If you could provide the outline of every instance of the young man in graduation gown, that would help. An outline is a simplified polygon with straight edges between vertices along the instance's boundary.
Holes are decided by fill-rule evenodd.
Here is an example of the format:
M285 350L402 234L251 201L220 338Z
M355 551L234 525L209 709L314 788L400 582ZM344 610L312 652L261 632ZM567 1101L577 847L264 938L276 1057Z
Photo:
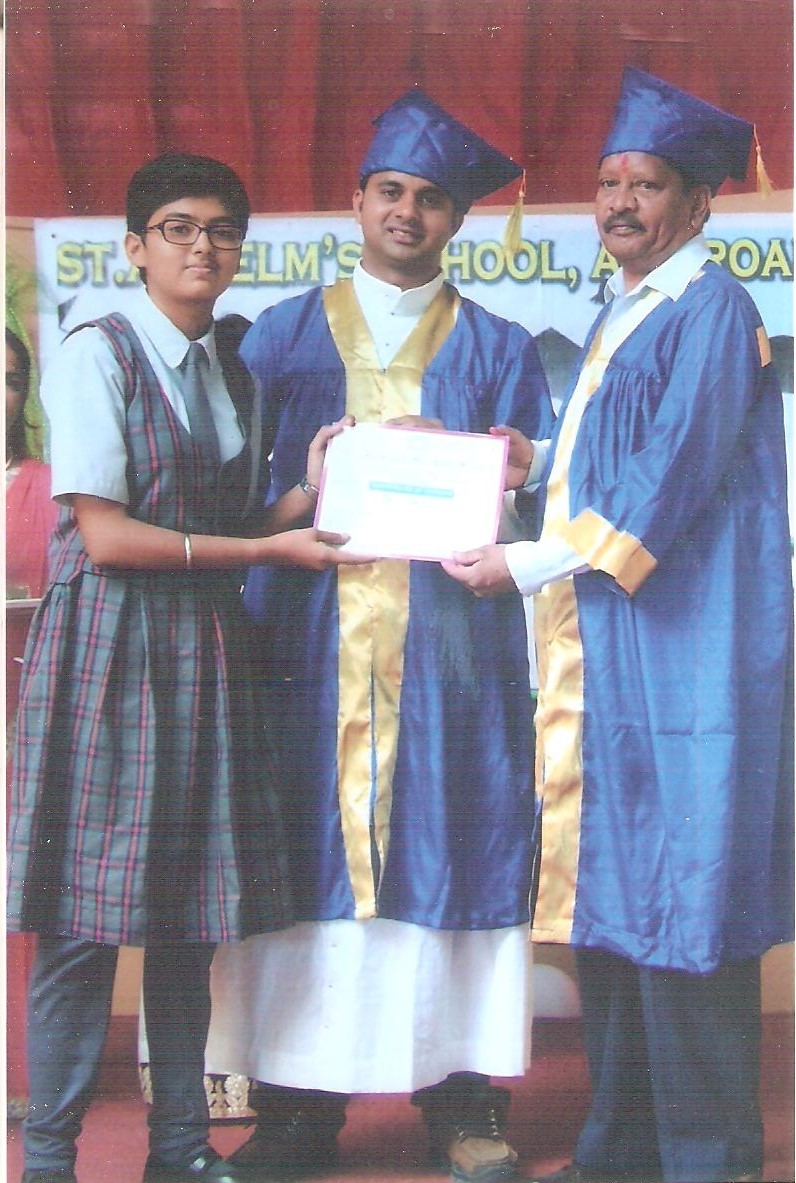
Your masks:
M541 876L534 930L541 941L570 941L576 946L593 1100L571 1164L548 1178L562 1183L619 1180L695 1183L761 1178L762 1136L758 1098L761 953L792 936L790 713L787 692L792 630L782 402L761 317L743 287L713 261L703 233L711 196L728 176L743 180L754 128L638 70L628 69L599 170L596 215L601 240L620 266L608 284L607 303L586 340L576 379L557 425L547 463L544 523L540 541L472 551L446 567L483 597L515 585L534 597L541 684L537 721L538 786L543 799Z
M528 920L535 823L527 654L521 597L516 593L480 605L434 563L385 560L360 568L357 578L284 577L275 569L260 569L247 582L244 600L261 623L269 734L276 736L279 779L289 833L298 925L285 942L252 942L216 963L208 1069L241 1072L266 1084L255 1095L259 1127L235 1163L307 1170L334 1162L348 1093L412 1092L427 1122L434 1155L464 1179L514 1178L516 1155L503 1138L509 1094L489 1084L489 1075L522 1075L528 1063L530 1033ZM342 417L478 433L506 423L537 439L551 429L552 411L537 349L530 334L462 297L442 276L441 253L472 203L521 175L517 166L415 89L379 116L352 205L365 243L353 277L278 304L261 315L245 339L240 353L259 386L271 460L271 499L303 477L307 445L320 425ZM306 485L308 518L314 510L318 490Z

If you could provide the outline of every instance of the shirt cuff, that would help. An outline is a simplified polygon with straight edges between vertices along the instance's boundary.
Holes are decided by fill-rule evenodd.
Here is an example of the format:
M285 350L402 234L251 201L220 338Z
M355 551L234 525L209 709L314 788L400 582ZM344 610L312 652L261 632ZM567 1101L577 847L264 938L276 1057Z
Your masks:
M531 440L534 450L533 457L523 488L528 489L533 489L538 485L547 462L547 459L551 441L548 439L543 441Z
M546 584L589 570L588 564L584 564L582 557L565 541L555 538L547 538L541 541L509 543L505 548L505 560L510 573L519 591L526 596L538 592Z

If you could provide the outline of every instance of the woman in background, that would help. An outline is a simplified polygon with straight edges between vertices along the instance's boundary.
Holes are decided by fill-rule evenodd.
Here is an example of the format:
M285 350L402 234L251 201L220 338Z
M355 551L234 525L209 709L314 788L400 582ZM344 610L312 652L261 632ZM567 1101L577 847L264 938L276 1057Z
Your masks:
M6 597L15 600L40 598L47 581L48 543L59 511L51 498L50 466L41 461L42 410L38 400L31 356L22 338L6 327ZM6 1000L9 1019L7 1038L6 1112L9 1119L21 1118L27 1110L27 1065L24 1041L27 984L35 952L35 936L16 932L6 936ZM13 733L21 658L28 616L7 621L6 719L7 736ZM13 292L18 289L12 273L6 280Z
M34 451L34 436L26 412L31 393L32 368L30 355L23 341L6 327L6 596L11 599L40 598L47 581L47 552L49 539L57 517L57 506L51 499L50 469Z

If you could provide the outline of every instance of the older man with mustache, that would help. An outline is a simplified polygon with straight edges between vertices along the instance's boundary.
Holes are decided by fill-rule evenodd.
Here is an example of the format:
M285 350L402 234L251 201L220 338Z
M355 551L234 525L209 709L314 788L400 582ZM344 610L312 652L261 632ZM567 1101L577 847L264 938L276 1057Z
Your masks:
M702 233L712 195L727 176L744 179L753 126L635 69L628 69L599 170L596 215L600 237L620 266L608 285L608 302L586 341L576 380L557 424L543 480L546 502L540 540L468 552L445 569L480 596L518 587L535 598L541 688L537 716L537 783L542 799L542 859L534 932L541 941L570 941L576 946L593 1100L571 1163L544 1183L719 1182L761 1179L762 1131L758 1098L761 953L792 936L792 787L789 688L792 622L782 402L761 317L741 285L714 263ZM514 452L528 447L514 434Z

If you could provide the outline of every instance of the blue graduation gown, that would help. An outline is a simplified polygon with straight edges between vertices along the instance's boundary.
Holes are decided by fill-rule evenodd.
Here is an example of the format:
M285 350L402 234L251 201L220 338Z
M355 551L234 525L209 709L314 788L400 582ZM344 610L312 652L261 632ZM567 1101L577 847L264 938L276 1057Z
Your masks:
M792 775L789 688L792 645L792 604L782 401L759 314L744 288L716 265L708 262L677 302L665 298L617 348L583 413L568 467L569 521L556 527L593 568L573 577L582 665L582 731L570 728L567 760L582 760L582 792L567 804L546 797L543 808L543 851L535 935L620 954L641 965L708 973L727 961L751 957L792 936ZM602 321L600 317L584 347L585 360ZM555 648L552 628L540 641Z
M338 745L341 740L340 667L349 641L341 637L337 573L262 568L251 571L245 588L245 605L263 625L263 676L267 693L268 731L276 745L282 801L288 830L298 919L313 920L378 916L444 929L489 929L527 922L535 821L530 703L524 614L518 594L480 602L432 563L394 564L408 572L408 612L398 672L386 668L377 650L363 682L365 691L397 678L396 744L388 754L377 718L373 742L365 733L357 742L367 775L371 820L355 852L344 838L347 790L338 782ZM247 335L240 353L260 386L265 426L273 446L270 498L275 500L304 475L308 444L320 426L338 419L346 411L346 370L329 327L322 289L318 289L264 311ZM553 417L535 342L521 327L493 316L446 287L440 295L457 305L452 327L420 375L420 414L441 419L448 429L479 433L503 421L538 439L549 433ZM374 595L388 578L388 564L378 563L350 571L362 590L362 610L345 609L348 632L368 618L371 578ZM363 870L374 898L361 900L354 880ZM391 369L374 373L373 382L389 381Z

